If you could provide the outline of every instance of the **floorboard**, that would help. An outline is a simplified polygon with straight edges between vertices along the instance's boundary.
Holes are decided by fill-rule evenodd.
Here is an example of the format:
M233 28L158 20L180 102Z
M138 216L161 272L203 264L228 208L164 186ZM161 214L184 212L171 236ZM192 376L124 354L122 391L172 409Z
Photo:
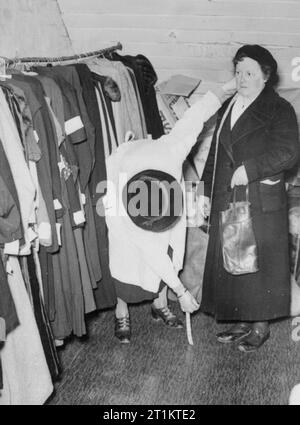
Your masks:
M81 340L74 339L66 344L65 348L59 350L64 372L60 381L56 384L55 392L47 404L66 405L192 405L262 405L287 404L290 391L295 384L300 382L300 343L292 340L292 320L286 320L275 323L271 328L271 337L259 351L247 354L239 352L234 345L222 345L216 341L215 334L225 328L225 324L216 324L212 318L198 312L192 318L192 328L194 345L189 347L184 329L170 329L164 325L153 321L150 314L150 304L146 304L130 307L133 332L131 345L121 345L113 335L114 319L113 311L101 312L88 320L89 336ZM172 303L176 311L183 316L176 305Z

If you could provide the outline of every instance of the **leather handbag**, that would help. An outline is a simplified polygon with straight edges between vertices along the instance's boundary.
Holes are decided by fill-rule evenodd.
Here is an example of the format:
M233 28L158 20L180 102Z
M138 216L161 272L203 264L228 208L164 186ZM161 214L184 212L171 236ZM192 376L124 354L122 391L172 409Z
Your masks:
M259 270L258 265L258 261L257 244L253 230L252 221L250 210L249 193L249 189L247 184L246 189L246 201L236 201L236 187L233 191L233 202L230 204L228 209L220 212L220 222L221 242L224 268L229 273L233 275L240 275L257 272Z

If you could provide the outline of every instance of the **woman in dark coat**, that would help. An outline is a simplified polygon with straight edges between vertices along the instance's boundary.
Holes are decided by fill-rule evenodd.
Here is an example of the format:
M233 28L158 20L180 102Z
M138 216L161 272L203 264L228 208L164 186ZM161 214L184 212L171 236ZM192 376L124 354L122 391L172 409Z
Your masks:
M236 322L230 329L217 335L218 341L223 343L238 342L238 347L242 352L254 351L264 343L269 336L269 321L290 315L290 275L289 270L287 202L284 177L285 171L293 167L299 159L298 127L293 107L276 93L272 87L278 82L277 64L271 53L259 45L245 45L238 50L234 59L235 72L237 85L237 94L226 102L219 112L217 125L208 159L203 174L208 200L213 192L210 219L210 235L204 277L201 310L212 315L219 321ZM245 190L248 184L254 231L258 248L259 272L242 275L231 275L224 269L219 234L219 212L227 209L232 199L232 189L236 186L237 200L245 200ZM216 143L218 129L220 143ZM217 144L217 158L215 158Z

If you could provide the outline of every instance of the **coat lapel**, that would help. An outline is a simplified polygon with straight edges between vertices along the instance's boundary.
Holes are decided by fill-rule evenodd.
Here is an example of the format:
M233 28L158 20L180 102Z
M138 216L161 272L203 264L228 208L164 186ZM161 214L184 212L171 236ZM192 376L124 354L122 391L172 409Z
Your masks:
M229 157L234 162L232 146L254 132L265 127L271 118L274 112L274 107L277 94L272 88L265 87L265 88L255 100L239 118L236 122L231 132L231 138L227 138L219 137L225 122L229 114L235 100L235 96L225 103L220 111L220 119L216 135L218 145L219 139Z
M241 140L260 129L264 128L267 124L272 116L274 101L276 95L274 90L265 88L257 98L238 119L232 129L232 146Z
M224 110L219 126L217 130L216 138L217 140L217 146L220 142L229 156L233 162L233 158L231 144L231 137L227 138L220 137L220 135L224 127L226 120L228 121L230 119L230 115L232 107L235 101L235 95L234 97L230 99L230 100L225 107Z

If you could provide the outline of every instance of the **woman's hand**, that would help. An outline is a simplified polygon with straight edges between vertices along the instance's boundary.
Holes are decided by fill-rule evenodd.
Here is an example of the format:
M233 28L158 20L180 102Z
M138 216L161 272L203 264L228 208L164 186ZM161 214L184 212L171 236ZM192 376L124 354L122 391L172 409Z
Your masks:
M206 223L205 222L206 218L210 215L210 199L203 195L199 195L201 196L197 196L196 203L192 205L192 208L189 208L189 204L187 202L187 226L190 227L199 227Z
M210 198L205 196L204 195L203 206L203 214L206 219L210 214L211 209Z
M197 213L205 219L206 218L210 215L211 206L210 203L210 198L206 196L202 195L199 195L197 201Z
M222 88L226 94L228 94L232 95L237 91L236 78L234 77L229 81L225 83L222 87Z
M178 298L180 304L181 310L184 312L192 313L197 310L198 310L200 306L196 300L191 293L187 290Z
M231 181L231 188L233 188L235 186L243 185L247 185L248 183L248 179L245 167L242 165L237 168L233 174Z
M221 103L222 103L227 99L235 94L237 90L236 83L236 79L234 78L232 79L221 86L216 87L212 89L213 93L218 97Z

